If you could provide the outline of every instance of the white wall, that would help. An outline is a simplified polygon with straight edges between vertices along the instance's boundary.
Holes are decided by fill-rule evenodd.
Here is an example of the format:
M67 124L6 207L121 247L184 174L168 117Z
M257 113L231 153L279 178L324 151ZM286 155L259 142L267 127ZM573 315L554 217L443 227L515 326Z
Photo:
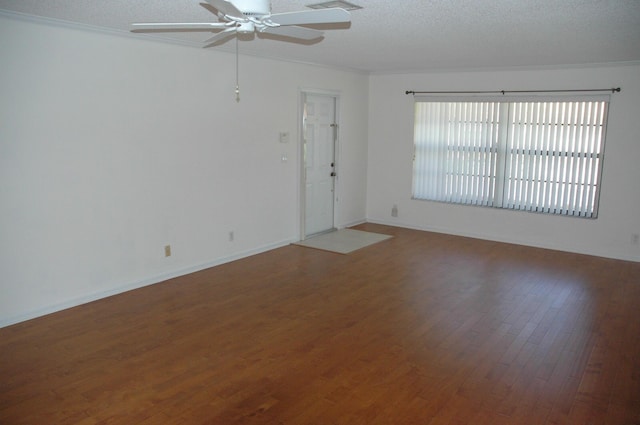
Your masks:
M370 97L367 215L370 221L487 239L636 261L640 261L640 246L632 244L632 235L640 232L640 64L621 66L543 70L527 70L433 73L394 75L377 75L370 78ZM422 201L411 200L411 187L413 144L413 97L405 94L405 90L424 91L525 90L605 88L621 87L622 91L611 96L599 214L596 220L580 219L477 207L469 207ZM391 217L392 204L398 204L398 218Z
M0 252L0 326L5 325L282 245L299 239L298 124L300 89L309 88L339 92L341 105L341 169L338 226L365 220L368 79L366 75L242 56L240 60L241 102L235 103L235 56L214 50L161 44L145 40L0 17ZM284 145L277 140L280 131L290 131L291 143ZM165 259L163 246L171 243L173 255ZM227 240L230 230L235 231L235 241ZM290 161L280 162L284 152Z

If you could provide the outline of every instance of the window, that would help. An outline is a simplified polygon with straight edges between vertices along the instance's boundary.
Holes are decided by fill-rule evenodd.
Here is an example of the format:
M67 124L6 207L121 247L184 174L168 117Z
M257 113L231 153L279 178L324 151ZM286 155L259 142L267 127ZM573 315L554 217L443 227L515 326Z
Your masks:
M608 98L585 98L557 101L545 101L489 99L469 101L438 101L416 97L415 109L414 138L413 198L427 200L593 218L597 217L608 103Z

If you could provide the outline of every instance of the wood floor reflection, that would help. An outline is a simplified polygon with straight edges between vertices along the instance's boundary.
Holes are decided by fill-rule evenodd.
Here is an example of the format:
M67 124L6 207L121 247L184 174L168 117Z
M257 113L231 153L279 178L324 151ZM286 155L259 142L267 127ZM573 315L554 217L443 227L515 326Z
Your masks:
M355 228L387 234L392 238L345 256L292 245L2 329L0 329L0 424L29 424L350 424L522 424L623 425L640 424L640 264L370 224Z

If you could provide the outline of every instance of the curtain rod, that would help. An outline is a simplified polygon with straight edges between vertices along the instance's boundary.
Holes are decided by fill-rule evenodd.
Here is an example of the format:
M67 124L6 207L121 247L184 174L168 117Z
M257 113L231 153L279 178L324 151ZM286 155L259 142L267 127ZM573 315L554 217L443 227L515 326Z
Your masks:
M414 94L500 94L504 95L510 93L561 93L584 92L609 92L613 93L622 91L620 87L615 88L605 89L588 89L578 90L574 89L566 90L512 90L490 91L406 91L405 95Z

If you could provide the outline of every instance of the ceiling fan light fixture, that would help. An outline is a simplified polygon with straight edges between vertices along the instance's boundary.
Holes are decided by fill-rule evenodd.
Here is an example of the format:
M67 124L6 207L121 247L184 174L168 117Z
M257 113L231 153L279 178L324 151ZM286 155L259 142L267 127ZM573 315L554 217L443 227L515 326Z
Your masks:
M238 10L240 10L246 16L260 16L269 14L271 9L271 0L233 0L232 2Z
M324 33L320 29L310 28L305 25L347 23L351 21L350 13L342 8L323 8L319 10L306 10L278 13L272 14L270 8L271 0L206 0L201 4L218 17L218 22L174 23L131 23L131 32L193 31L216 32L213 36L204 41L204 47L211 47L219 45L240 34L244 35L251 34L255 32L264 33L290 39L313 42L322 39Z
M349 11L361 9L364 7L342 0L333 0L324 2L307 5L308 8L315 9L339 8Z
M238 33L247 34L253 33L255 31L256 27L254 23L249 21L250 22L245 22L239 23L237 27L237 31Z

